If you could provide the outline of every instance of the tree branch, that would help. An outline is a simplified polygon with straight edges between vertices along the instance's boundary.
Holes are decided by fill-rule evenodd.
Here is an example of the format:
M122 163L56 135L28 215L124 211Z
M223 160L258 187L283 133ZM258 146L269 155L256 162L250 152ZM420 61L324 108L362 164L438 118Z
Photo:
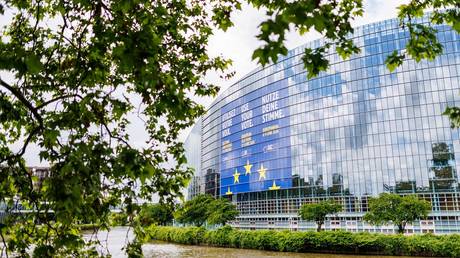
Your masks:
M26 106L36 119L39 123L39 127L42 128L43 128L43 120L41 116L38 112L36 108L30 103L18 89L10 85L4 81L0 78L0 85L2 86L11 92L14 96L18 98L18 100Z
M8 250L6 242L2 232L0 228L0 236L2 240L2 244L3 242L6 258L7 258L9 257L8 252Z
M49 100L41 104L36 107L36 110L39 110L52 103L59 100L72 97L77 97L81 99L84 98L78 94L68 94L66 95L62 95Z

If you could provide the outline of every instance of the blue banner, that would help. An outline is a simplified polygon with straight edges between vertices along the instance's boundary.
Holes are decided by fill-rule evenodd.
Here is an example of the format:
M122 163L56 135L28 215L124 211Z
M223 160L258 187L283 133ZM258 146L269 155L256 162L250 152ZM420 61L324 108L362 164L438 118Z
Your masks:
M290 127L287 80L283 80L274 83L252 92L224 106L221 110L221 158L220 162L221 182L220 195L230 195L239 193L290 188L292 184L292 179L290 149Z

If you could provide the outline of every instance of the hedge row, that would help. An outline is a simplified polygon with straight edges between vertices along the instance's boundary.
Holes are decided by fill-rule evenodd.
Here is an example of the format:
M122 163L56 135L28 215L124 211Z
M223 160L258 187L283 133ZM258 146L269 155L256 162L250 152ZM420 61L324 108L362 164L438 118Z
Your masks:
M97 226L99 225L93 224L78 224L77 227L81 230L93 230L99 227Z
M208 230L198 227L187 227L183 228L152 226L146 229L151 240L158 240L191 245L205 245L214 246L292 252L313 252L359 254L397 255L416 256L455 257L460 257L460 235L434 235L430 234L409 236L397 235L389 235L370 233L355 233L340 231L306 232L261 230L251 231L234 229L228 226L215 230Z

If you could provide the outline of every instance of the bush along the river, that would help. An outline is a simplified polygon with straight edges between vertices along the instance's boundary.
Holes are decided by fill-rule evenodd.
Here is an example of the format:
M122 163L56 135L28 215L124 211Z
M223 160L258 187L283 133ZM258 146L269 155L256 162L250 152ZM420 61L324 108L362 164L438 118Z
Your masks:
M434 235L430 234L409 236L399 235L389 235L374 233L354 233L342 231L330 231L314 232L257 230L253 231L232 229L229 225L215 230L206 230L200 227L166 227L152 226L146 229L151 240L158 240L184 244L201 245L278 251L289 252L311 252L334 253L361 254L397 255L418 256L449 257L460 257L460 235L455 234L449 235Z

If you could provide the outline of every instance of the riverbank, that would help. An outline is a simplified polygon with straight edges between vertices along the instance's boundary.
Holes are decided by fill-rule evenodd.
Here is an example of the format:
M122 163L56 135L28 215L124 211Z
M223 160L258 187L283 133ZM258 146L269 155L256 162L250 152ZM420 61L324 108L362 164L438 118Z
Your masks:
M306 232L260 230L251 231L234 229L228 226L215 230L208 230L196 227L166 227L152 226L146 229L149 240L158 240L182 244L253 249L274 251L307 253L312 252L320 253L382 255L415 256L448 257L460 257L460 235L433 235L429 234L408 236L398 235L388 235L372 233L355 233L340 231Z

